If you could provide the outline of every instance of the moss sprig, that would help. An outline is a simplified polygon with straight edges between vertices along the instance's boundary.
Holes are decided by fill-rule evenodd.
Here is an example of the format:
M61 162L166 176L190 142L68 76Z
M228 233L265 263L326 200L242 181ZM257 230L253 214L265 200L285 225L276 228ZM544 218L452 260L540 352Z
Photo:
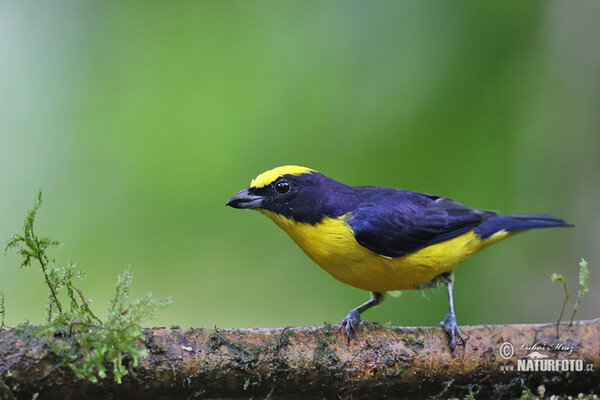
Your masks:
M579 280L580 289L578 290L576 303L573 306L574 310L570 322L572 326L575 315L577 311L581 305L582 298L586 295L589 290L589 274L588 263L585 259L581 259L580 263Z
M42 192L40 190L32 208L28 210L24 223L22 234L13 235L5 247L5 253L10 249L15 249L21 258L21 267L30 267L33 260L37 260L43 273L45 279L45 283L49 290L49 299L47 307L47 318L49 323L52 319L54 313L62 314L62 305L58 299L57 295L58 287L58 280L51 280L51 272L48 272L49 265L54 263L55 260L47 256L46 250L60 246L60 242L46 238L38 238L34 231L34 224L37 213L42 204Z
M579 273L579 284L581 287L578 291L577 296L577 300L575 304L573 304L573 313L572 313L569 325L572 326L575 315L581 304L583 298L589 290L589 275L588 262L582 258L579 264L580 268ZM556 336L559 337L559 326L565 311L566 306L568 303L570 295L569 295L565 278L561 274L553 273L551 277L552 282L558 282L562 285L565 295L565 297L559 317L556 324Z
M127 303L133 276L130 266L117 280L116 289L106 318L104 322L91 311L90 302L73 282L86 279L86 274L74 264L56 267L55 260L47 255L47 250L60 246L60 242L47 238L39 238L34 231L34 222L42 202L42 193L40 190L31 209L27 212L22 233L13 235L6 245L5 252L13 248L21 258L21 267L30 267L34 261L38 263L48 290L48 300L46 306L46 323L35 328L35 335L48 337L48 344L53 352L61 357L62 364L70 366L77 376L95 382L107 376L107 366L111 367L113 379L120 384L123 376L127 374L129 365L134 368L148 353L142 343L144 338L142 324L145 320L154 318L155 313L172 304L172 298L156 299L149 293L139 299ZM4 296L0 294L0 311L1 323L0 327L4 327ZM69 306L64 305L60 300L66 297Z

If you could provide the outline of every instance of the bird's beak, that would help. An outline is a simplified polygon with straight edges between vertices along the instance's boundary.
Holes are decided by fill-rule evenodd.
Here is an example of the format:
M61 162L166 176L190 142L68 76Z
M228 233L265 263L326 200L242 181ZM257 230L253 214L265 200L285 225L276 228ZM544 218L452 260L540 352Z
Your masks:
M260 208L263 202L263 198L257 195L249 193L249 189L245 189L232 196L225 205L235 208L242 209L253 209Z

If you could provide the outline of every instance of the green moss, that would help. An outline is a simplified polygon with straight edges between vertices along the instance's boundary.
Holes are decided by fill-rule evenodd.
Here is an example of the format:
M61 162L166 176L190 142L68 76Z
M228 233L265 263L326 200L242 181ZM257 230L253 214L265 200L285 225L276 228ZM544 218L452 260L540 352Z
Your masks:
M222 346L226 347L231 353L230 357L238 362L248 365L257 362L260 352L267 350L265 347L257 344L247 343L240 341L233 341L217 331L215 331L210 334L208 345L211 350L216 351Z
M521 397L519 397L519 400L534 400L539 399L539 397L535 395L527 388L525 388L522 392Z
M332 326L330 323L326 322L323 327L321 331L325 334L328 341L330 343L334 342L336 339L336 335L333 329L332 330Z
M385 331L388 332L393 330L393 326L391 320L389 320L383 324L380 324L379 328Z
M331 366L339 367L341 363L339 358L337 354L333 349L329 347L329 343L331 343L331 334L330 336L331 329L331 325L327 325L323 328L327 336L322 336L321 332L317 332L316 337L317 343L314 351L313 360L315 367L320 368L330 369Z
M570 321L570 325L572 325L575 315L577 311L581 305L582 298L588 293L589 289L589 274L588 263L585 259L581 259L580 263L579 280L579 285L582 287L578 291L576 303L572 306L574 310Z
M464 396L462 400L476 400L473 393L472 394L471 392ZM447 400L460 400L460 399L455 397L454 398L450 398Z
M13 235L7 244L5 251L13 248L21 257L21 267L31 267L33 262L39 264L48 292L48 301L46 307L46 324L32 328L26 322L19 327L25 332L27 328L33 329L32 336L46 336L49 349L61 357L61 364L70 366L77 376L95 382L106 377L108 365L116 382L121 383L122 376L128 373L126 361L134 367L138 365L140 359L148 355L148 350L142 344L145 338L141 325L142 321L153 318L155 312L168 306L172 303L171 299L154 299L151 292L139 299L127 303L133 276L130 267L118 277L113 298L106 318L102 320L93 313L89 306L90 302L75 285L75 281L86 279L85 272L73 264L56 267L54 259L48 256L47 251L60 245L58 241L47 238L39 238L34 232L35 217L42 203L42 194L40 190L33 207L27 213L22 233ZM68 305L59 300L67 295Z
M290 339L289 339L292 334L292 331L287 328L284 328L280 334L275 338L275 341L271 348L274 352L278 352L281 349L286 347L290 345Z
M192 327L189 328L184 332L188 335L193 335L197 333L197 329Z
M413 349L419 350L423 348L424 347L424 343L422 340L418 339L416 335L411 335L407 333L403 339L402 339L406 345Z
M581 305L582 300L589 290L589 274L588 263L585 259L581 259L579 266L580 266L579 277L579 283L581 287L577 294L577 300L575 304L573 304L573 312L570 321L571 326L577 311ZM558 282L562 285L565 295L565 296L559 317L556 324L556 336L559 337L559 326L561 321L570 296L569 295L565 278L560 274L553 273L551 276L551 282Z

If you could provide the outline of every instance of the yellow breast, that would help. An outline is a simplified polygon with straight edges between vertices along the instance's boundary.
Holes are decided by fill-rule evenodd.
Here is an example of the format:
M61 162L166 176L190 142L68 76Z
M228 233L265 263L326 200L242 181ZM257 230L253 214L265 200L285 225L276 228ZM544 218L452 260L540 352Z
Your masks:
M314 225L307 223L299 223L267 210L259 210L286 231L308 256L335 278L342 282L364 290L383 292L387 291L411 289L430 281L442 273L452 271L463 261L484 248L516 233L501 231L484 240L472 231L463 234L447 241L430 246L401 257L389 257L375 253L356 242L352 229L346 222L346 216L335 218L325 217L321 222Z

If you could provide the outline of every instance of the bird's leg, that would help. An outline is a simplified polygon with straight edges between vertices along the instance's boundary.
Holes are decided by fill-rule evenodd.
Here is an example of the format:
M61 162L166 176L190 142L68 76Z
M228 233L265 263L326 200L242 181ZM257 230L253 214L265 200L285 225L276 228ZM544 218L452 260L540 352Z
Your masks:
M449 336L450 340L449 342L449 346L452 352L453 352L456 346L456 342L455 337L458 336L464 346L465 342L460 331L456 322L456 319L454 311L453 298L453 281L451 276L448 276L448 279L446 279L446 286L448 291L449 303L449 310L444 320L441 324Z
M340 330L344 328L348 339L348 345L350 342L351 336L354 329L361 321L360 314L368 309L378 305L384 300L384 293L378 292L372 292L372 296L370 300L355 308L350 311L344 319L341 324Z

